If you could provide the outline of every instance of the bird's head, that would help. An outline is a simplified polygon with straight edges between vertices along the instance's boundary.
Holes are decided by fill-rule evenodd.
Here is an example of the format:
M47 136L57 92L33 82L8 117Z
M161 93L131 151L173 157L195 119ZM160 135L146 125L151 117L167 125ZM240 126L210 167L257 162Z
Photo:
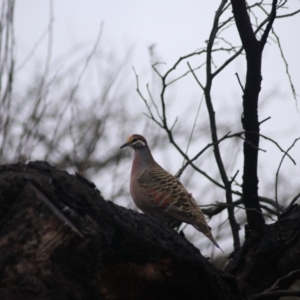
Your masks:
M130 136L129 136L126 143L119 148L121 149L128 146L132 147L134 149L139 149L143 148L148 147L148 145L146 139L142 136L138 134L134 134Z

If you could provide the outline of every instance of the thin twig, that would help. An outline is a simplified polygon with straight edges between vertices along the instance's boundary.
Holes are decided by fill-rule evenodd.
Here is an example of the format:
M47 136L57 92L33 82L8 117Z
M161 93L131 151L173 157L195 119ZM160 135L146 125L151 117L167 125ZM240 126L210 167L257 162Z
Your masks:
M150 90L149 84L146 85L148 94L150 98L151 102L155 109L156 113L159 118L160 120L161 118L158 107L155 102L152 96L152 94Z
M259 211L254 208L246 208L243 206L238 205L243 203L241 199L236 201L235 200L232 204L222 203L218 203L206 205L199 205L199 208L200 206L203 213L211 218L213 216L219 213L230 206L230 207L237 208L247 211L247 210L254 211L254 210L261 214L261 215L265 216L269 218L273 221L277 221L269 215L267 214L265 214ZM211 210L215 212L213 214L208 212L210 212L210 209L204 209L201 207L207 207L205 206L216 207L219 209ZM276 212L273 211L275 216L276 214L277 216ZM266 210L270 210L268 207Z
M294 146L300 138L300 137L298 138L296 138L292 144L287 150L283 156L282 157L277 170L276 172L275 181L275 200L278 205L278 182L279 172L284 159L287 154Z
M85 73L88 66L97 49L102 37L104 24L105 23L101 22L99 32L96 39L95 44L94 44L92 49L87 57L79 75L75 83L70 92L68 102L67 100L65 104L62 108L57 118L57 122L55 128L54 128L51 140L54 142L58 133L58 131L60 127L61 121L65 113L65 111L69 106L73 104L73 101L76 93L80 85L82 78ZM48 160L49 154L51 151L53 147L54 143L51 142L49 146L48 154L45 156L45 160Z
M285 151L284 151L276 141L264 135L259 133L259 136L265 139L270 141L276 145L279 150L289 157L289 159L294 163L292 164L296 165L296 163L294 159ZM253 133L252 131L251 133Z
M286 210L287 210L292 206L293 206L296 201L300 198L300 191L292 200Z
M199 158L200 154L201 155L208 149L216 143L210 143L207 145L191 159L184 164L176 174L175 177L179 178L182 174L183 172L186 168L188 166L194 161ZM230 132L229 132L216 142L217 143L219 143L224 140L228 138Z
M259 126L260 125L270 119L271 119L271 116L268 117L259 122Z
M167 77L172 71L174 71L180 62L188 58L196 55L200 55L206 52L206 49L201 49L201 50L189 54L179 58L171 68L165 73L164 78L168 78Z
M276 282L271 286L272 287L263 292L269 292L277 290L280 288L286 288L290 287L290 285L298 279L300 278L300 269L297 269L278 279L277 278Z
M273 28L272 30L272 34L274 35L277 42L281 57L284 63L285 67L286 74L288 78L291 90L297 107L297 95L295 87L292 81L292 78L289 70L289 66L282 48L281 44L280 39L276 33L275 32Z
M202 205L199 207L210 207L206 209L204 208L202 208L203 213L211 217L221 212L227 207L227 203L223 203L217 202L216 203L207 205ZM281 212L285 211L284 210L284 207L280 205L276 206L278 205L277 204L274 200L268 198L262 197L259 196L259 200L260 202L268 204L272 206L277 210L277 206L279 210ZM235 205L239 205L243 203L243 199L241 198L239 199L234 201L233 204ZM277 215L277 213L274 213L274 215ZM273 212L275 212L274 209Z
M292 291L294 290L276 290L278 291L274 291L265 293L258 294L254 296L253 296L248 300L252 300L269 299L278 299L279 297L286 296L300 296L300 290Z
M262 49L265 46L267 39L269 35L269 33L273 25L273 23L276 17L277 4L277 0L273 0L272 3L272 7L271 11L268 16L268 20L269 19L266 27L261 38L260 42Z
M290 17L295 15L299 13L300 13L300 9L298 10L297 10L293 12L288 14L280 15L276 16L277 19L282 18Z
M235 73L236 76L238 81L243 93L244 93L244 88L239 77L238 73Z
M182 78L191 73L190 71L186 71L185 73L174 79L167 83L167 86L169 86L177 81ZM201 65L193 69L195 71L201 69L204 65L205 67L205 63L202 63Z
M202 96L198 106L195 118L192 129L190 134L188 143L186 149L185 153L187 154L189 149L189 147L191 143L192 139L196 124L199 114L200 109L202 104L203 98L203 94ZM184 161L186 160L183 160L183 162L182 166L184 165ZM171 131L174 126L174 124L171 128Z
M189 63L190 62L187 62L188 68L189 66L190 71L195 79L196 81L202 89L203 91L204 89L204 87L199 80L196 75L194 71L191 67Z
M149 115L148 115L144 113L144 115L148 117L150 119L154 121L159 127L163 128L163 125L158 121L157 120L153 114L151 109L146 98L145 98L140 90L139 85L139 78L136 72L134 67L132 67L136 78L136 90L139 95L145 104L148 111ZM158 114L159 119L161 120L162 117Z
M214 76L213 77L212 70L212 53L213 45L215 41L218 31L218 26L220 18L224 9L226 5L227 0L222 0L215 14L212 28L210 34L207 46L206 59L206 84L204 90L207 109L210 121L211 135L214 150L215 159L218 167L221 178L225 187L226 195L226 201L229 206L227 207L229 220L233 238L234 249L236 250L240 248L240 239L238 234L240 227L236 221L234 212L234 208L230 206L233 202L232 197L231 183L228 178L223 162L220 152L219 146L217 142L218 140L216 123L214 110L211 97L211 89ZM203 88L199 83L195 74L192 72L196 80L201 88Z
M235 180L235 179L237 176L239 172L239 171L238 169L230 181L231 185Z
M240 137L241 139L245 141L245 143L249 144L249 145L255 149L263 152L267 152L267 151L261 148L256 146L251 142L245 138L241 136Z
M249 299L251 300L255 300L267 298L271 299L276 298L276 299L280 296L300 296L300 290L296 291L290 290L285 290L285 289L290 287L292 283L299 279L300 275L300 269L297 269L278 279L276 281L270 288L266 290L262 293L254 296Z

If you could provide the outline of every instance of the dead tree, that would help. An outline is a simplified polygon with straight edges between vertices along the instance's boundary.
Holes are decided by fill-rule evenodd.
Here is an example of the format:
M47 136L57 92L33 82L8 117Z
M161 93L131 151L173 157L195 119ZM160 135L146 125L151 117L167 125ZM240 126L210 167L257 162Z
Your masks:
M298 205L291 205L275 224L268 225L259 239L248 239L224 271L218 270L182 235L173 230L163 223L143 214L121 207L109 201L105 201L94 185L78 174L72 175L57 169L44 162L32 162L28 164L3 165L0 169L0 289L1 299L168 299L277 299L282 293L299 295L300 293L286 290L296 279L300 278L300 262L298 258L300 253L300 209Z
M3 165L0 170L0 291L1 299L148 299L240 299L234 277L216 268L191 244L184 237L164 224L147 216L119 206L104 200L95 185L79 175L70 175L43 162L34 162L29 164Z

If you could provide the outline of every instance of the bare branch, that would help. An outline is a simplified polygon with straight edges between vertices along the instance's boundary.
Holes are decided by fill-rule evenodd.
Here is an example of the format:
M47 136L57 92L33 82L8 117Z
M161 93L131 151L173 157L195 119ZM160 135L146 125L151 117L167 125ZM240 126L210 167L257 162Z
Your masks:
M295 166L296 164L296 163L294 159L289 155L287 151L284 151L276 141L262 134L259 134L259 136L265 139L270 141L277 146L278 149L290 158L291 162L292 161Z
M189 74L190 74L190 71L186 71L185 73L178 77L172 80L168 83L167 82L167 86L169 86L175 82ZM193 69L193 71L194 71L201 69L204 65L205 67L205 63L202 63L201 65Z
M287 157L288 152L292 149L297 142L299 139L300 141L300 137L298 138L296 138L292 144L287 150L283 156L282 157L277 170L276 172L275 181L275 200L277 204L278 202L278 182L279 172L282 164L285 157L286 155Z
M294 205L294 204L300 197L300 191L292 200L286 210L287 210Z
M292 78L289 70L289 66L284 54L281 44L279 36L277 35L273 29L272 28L272 33L275 37L277 42L280 53L281 56L284 63L289 82L294 99L297 106L297 94L294 85L292 81Z
M215 202L217 203L206 205L201 205L203 213L211 218L211 217L220 213L229 206L227 205L229 204L225 203ZM277 208L278 208L280 212L283 212L284 211L284 207L279 205L277 207L277 204L274 200L263 197L259 197L259 200L260 202L268 204L272 206L277 210ZM233 204L234 205L236 206L242 204L243 202L242 198L239 199L234 201ZM278 214L276 211L272 210L272 213L277 216ZM210 207L208 208L202 208L204 207ZM267 210L265 205L264 209L265 208Z
M200 154L201 155L208 149L212 146L214 145L214 143L210 143L199 152L191 159L184 164L176 174L175 177L179 178L182 174L186 167L192 164L192 162L199 158ZM217 143L219 143L229 137L230 132L228 133L216 142Z
M200 109L202 104L203 96L202 94L202 96L198 106L195 118L192 129L190 135L188 143L186 149L185 153L187 154L189 149L190 144L192 140L193 135L195 128L196 124L199 114ZM171 128L172 131L173 126L174 128L175 122L174 124ZM183 161L183 166L184 164L184 159ZM179 174L178 179L180 176ZM181 174L183 171L182 169L182 171Z
M231 0L231 2L236 23L240 36L243 46L244 48L247 53L249 48L250 49L255 45L257 44L257 40L254 33L251 23L250 18L248 14L246 5L245 1L235 0Z
M236 76L238 81L243 93L244 93L244 88L239 77L238 73L235 73Z
M238 205L243 203L242 202L241 198L240 200L234 201L233 204L222 203L218 203L206 205L200 205L202 212L210 218L215 215L220 213L221 212L226 208L228 208L228 206L231 206L232 208L236 208L244 210L249 210L249 207L248 209L243 206ZM269 218L273 221L277 221L269 215L267 214L262 213L261 211L257 211L257 213L259 213ZM265 207L268 212L273 210L269 209L271 208ZM211 207L207 209L206 209L202 207L206 207L209 206ZM250 208L250 210L255 210L251 208ZM276 215L276 213L275 211L272 212L275 212L274 215Z
M216 75L217 75L228 65L236 58L241 54L244 49L242 46L237 52L228 59L213 73L212 74L213 79Z
M238 169L230 181L231 185L235 180L235 179L239 172L239 171Z
M102 21L100 24L100 28L95 44L94 44L92 49L87 57L80 73L77 79L75 84L71 90L70 94L69 95L69 101L66 101L64 106L62 108L57 118L57 122L55 128L54 128L51 140L52 141L54 142L58 133L59 128L66 109L71 105L74 99L74 97L78 89L83 76L85 73L88 65L93 56L97 49L101 39L104 25ZM51 142L49 146L49 151L47 155L45 157L46 160L48 160L49 154L53 148L53 143Z
M280 15L279 15L275 17L279 19L280 18L284 18L293 16L300 13L300 9L298 10L297 10L293 12L288 14Z
M200 55L206 52L206 49L202 49L202 50L195 52L189 54L179 58L175 64L174 64L172 68L171 68L165 73L164 78L166 79L169 74L176 69L176 68L180 62L188 58L196 55Z
M231 183L228 178L221 156L219 148L217 141L218 141L217 130L214 110L211 97L211 89L212 85L213 77L211 69L212 59L212 50L215 39L217 35L218 29L219 20L226 5L227 1L223 0L220 4L214 18L213 25L208 42L207 46L206 61L207 61L206 68L206 84L204 89L206 104L208 112L210 122L211 134L213 144L215 158L221 177L225 187L226 195L226 201L228 205L227 210L233 238L234 249L236 250L240 248L240 241L238 232L240 228L236 221L234 213L234 208L231 206L233 202L232 197Z
M159 127L163 128L163 125L159 122L163 119L162 118L159 114L157 108L157 113L160 120L160 121L157 120L153 114L151 109L146 98L143 95L140 90L139 85L139 79L134 67L133 66L133 70L136 78L136 90L139 95L145 104L148 111L149 115L147 114L143 114L146 116L150 119L154 121ZM156 108L156 105L155 106Z
M261 45L262 49L263 48L266 42L270 31L272 27L274 21L276 17L277 1L278 0L273 0L272 3L272 7L271 11L269 15L269 21L264 32L260 41Z
M276 281L270 288L266 290L262 293L254 296L249 299L251 300L268 299L272 299L277 298L280 296L300 296L300 290L285 290L288 288L297 280L300 278L300 269L297 269L278 279Z
M160 120L163 118L160 116L160 115L158 107L155 102L152 96L152 94L150 90L149 84L146 85L148 94L150 98L151 102L155 109L157 115Z
M271 292L272 290L276 290L284 288L288 288L294 281L300 278L300 269L297 269L280 278L273 284L271 288L268 289L264 292Z
M283 296L300 296L300 290L296 291L290 290L276 290L278 291L268 292L256 295L250 298L250 300L268 299L274 299Z
M271 119L271 116L270 116L265 119L259 122L260 125L270 119Z
M189 66L190 71L193 75L196 81L203 90L204 90L204 88L200 81L198 79L195 73L194 72L194 71L191 67L189 63L190 62L187 62L188 68Z

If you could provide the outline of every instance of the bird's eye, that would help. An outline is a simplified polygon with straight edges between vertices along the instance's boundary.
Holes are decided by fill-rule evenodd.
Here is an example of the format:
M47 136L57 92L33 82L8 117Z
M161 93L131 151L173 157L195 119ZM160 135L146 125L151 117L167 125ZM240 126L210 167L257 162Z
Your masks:
M138 139L137 138L133 138L132 141L132 142L136 142Z

